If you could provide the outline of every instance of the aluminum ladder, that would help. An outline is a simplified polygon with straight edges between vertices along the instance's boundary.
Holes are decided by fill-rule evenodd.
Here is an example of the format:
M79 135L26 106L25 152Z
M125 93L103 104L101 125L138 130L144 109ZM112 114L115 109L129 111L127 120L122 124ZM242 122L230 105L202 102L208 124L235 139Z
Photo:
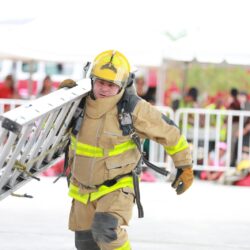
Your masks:
M15 109L0 115L0 201L11 194L32 179L40 180L37 176L43 171L54 164L63 157L65 148L69 140L69 133L68 128L73 117L82 98L90 92L91 88L91 81L88 77L77 82L77 86L72 88L63 88L25 104Z

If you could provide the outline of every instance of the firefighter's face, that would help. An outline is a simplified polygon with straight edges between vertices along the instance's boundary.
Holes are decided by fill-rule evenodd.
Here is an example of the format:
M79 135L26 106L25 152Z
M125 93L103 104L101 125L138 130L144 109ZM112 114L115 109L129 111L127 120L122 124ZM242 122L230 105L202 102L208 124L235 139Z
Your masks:
M119 93L120 87L117 85L110 82L99 79L96 79L94 83L93 89L94 95L96 99L108 97L114 96L115 95Z

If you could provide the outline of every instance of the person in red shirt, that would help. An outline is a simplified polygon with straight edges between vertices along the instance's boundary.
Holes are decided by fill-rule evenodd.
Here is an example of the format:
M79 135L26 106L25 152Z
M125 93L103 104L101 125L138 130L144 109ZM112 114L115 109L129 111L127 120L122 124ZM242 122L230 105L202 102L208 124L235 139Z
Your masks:
M18 99L19 97L16 93L15 89L14 85L15 86L14 80L12 75L7 75L5 78L3 83L1 84L0 85L0 99ZM6 104L5 104L3 108L3 112L6 112L10 110L10 105Z
M12 75L7 75L4 80L3 84L0 84L0 98L6 98L10 99L15 97L14 80Z

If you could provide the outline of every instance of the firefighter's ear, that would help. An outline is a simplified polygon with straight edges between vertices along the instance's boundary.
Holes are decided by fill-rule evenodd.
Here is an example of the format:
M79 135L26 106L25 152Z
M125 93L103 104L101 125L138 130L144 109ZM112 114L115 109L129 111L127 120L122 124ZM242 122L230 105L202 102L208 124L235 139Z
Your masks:
M127 85L127 87L130 87L133 83L135 78L135 74L130 72L129 75Z

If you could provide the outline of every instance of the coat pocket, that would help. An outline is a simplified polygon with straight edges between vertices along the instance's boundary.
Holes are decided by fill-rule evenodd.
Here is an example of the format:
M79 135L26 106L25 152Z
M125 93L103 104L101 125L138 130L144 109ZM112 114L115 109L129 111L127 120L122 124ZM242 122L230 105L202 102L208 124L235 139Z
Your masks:
M129 173L136 166L139 159L137 155L137 154L130 155L124 154L126 155L121 155L114 157L107 158L105 161L106 167L108 171L108 178L111 179L119 175L126 174L124 173Z

